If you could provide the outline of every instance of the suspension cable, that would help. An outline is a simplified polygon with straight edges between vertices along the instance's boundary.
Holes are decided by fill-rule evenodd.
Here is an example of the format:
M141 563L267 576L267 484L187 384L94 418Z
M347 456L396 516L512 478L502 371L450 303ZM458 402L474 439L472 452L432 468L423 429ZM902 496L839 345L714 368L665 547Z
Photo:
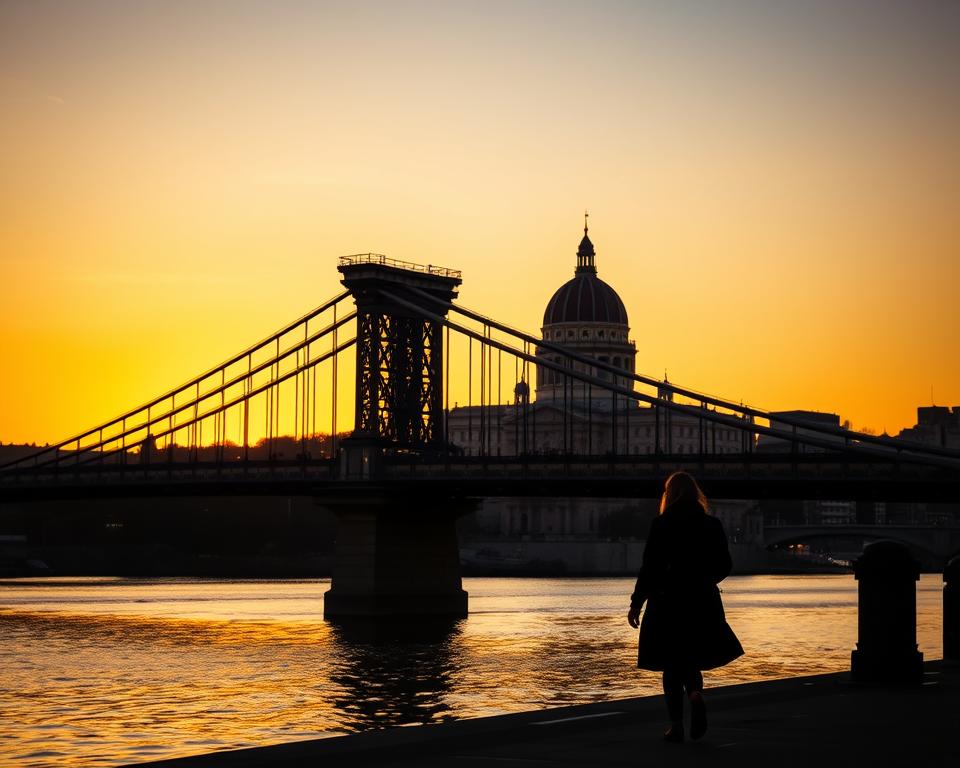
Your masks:
M676 403L605 382L587 373L583 373L573 368L570 375L582 382L585 388L595 384L602 389L615 390L617 394L664 408L669 412L689 413L689 406ZM790 442L791 433L775 428L760 425L739 417L722 414L716 411L709 411L704 414L707 420L733 427L744 434L751 433L763 434ZM387 290L379 289L381 295L405 308L419 313L425 318L441 323L462 334L483 343L483 336L474 330L458 324L446 317L434 313ZM842 447L825 439L805 435L798 439L805 444L831 451L845 450L872 457L889 458L887 452L859 444ZM914 463L928 463L954 468L958 465L953 454L948 456L955 461L945 461L935 456L916 455L913 451L902 446L883 445L886 449L895 448L899 458ZM563 367L544 357L539 359L527 352L516 349L491 338L487 343L519 357L527 363L543 366L554 371L562 371ZM525 348L529 348L529 342L524 340Z
M305 341L301 341L285 350L279 351L279 337L276 337L278 357L266 360L256 366L252 366L252 352L248 354L248 369L218 386L199 395L198 399L176 404L176 394L183 388L167 393L164 399L170 399L169 411L152 414L152 408L159 400L147 406L148 412L146 421L126 429L123 433L109 438L106 443L146 430L148 439L157 435L151 428L166 419L171 425L173 417L210 399L241 382L251 382L256 374L276 366L279 373L279 361L294 354L305 345L332 333L337 328L349 322L356 317L356 312L351 312L313 334ZM53 458L43 461L38 461L40 456L51 452L54 447L62 447L66 443L61 443L1 466L0 471L18 467L28 460L34 460L34 466L47 466L58 462L63 458L55 454ZM273 415L273 393L268 393L269 402L265 416L265 427L270 434ZM178 429L210 415L214 410L208 410L182 425L178 425ZM103 441L83 447L84 452L103 447ZM66 442L76 443L78 453L80 436ZM115 423L120 420L113 420L107 424ZM271 378L277 378L271 371ZM87 434L95 432L91 430Z
M61 449L76 443L79 451L80 441L110 427L123 422L154 407L169 398L175 399L176 394L189 390L222 369L228 368L284 336L298 327L334 307L351 295L350 291L346 290L265 338L225 361L183 384L162 394L135 408L127 411L111 420L50 446L45 447L25 457L0 465L0 470L17 467L27 460L36 460L41 456L51 452L57 454ZM124 429L124 435L137 431L150 424L142 424L134 429ZM94 444L84 449L89 450L99 444Z
M661 390L665 390L690 399L743 414L747 416L769 420L810 431L865 443L870 443L899 451L908 450L956 459L960 457L960 452L914 442L857 432L852 430L813 423L787 415L772 415L768 411L730 401L648 376L615 367L611 364L581 354L545 339L541 339L464 307L441 299L417 288L404 286L405 290L438 306L458 313L478 322L484 323L517 338L537 345L545 350L560 353L571 359Z

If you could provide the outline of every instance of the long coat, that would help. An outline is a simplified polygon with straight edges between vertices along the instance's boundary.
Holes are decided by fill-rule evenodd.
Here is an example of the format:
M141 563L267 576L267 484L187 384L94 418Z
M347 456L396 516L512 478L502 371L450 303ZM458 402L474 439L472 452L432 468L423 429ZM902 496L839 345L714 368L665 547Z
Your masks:
M743 654L743 648L726 621L718 585L730 572L732 565L725 533L719 520L709 515L696 502L680 502L669 507L652 521L643 557L642 565L631 600L631 607L638 609L647 602L640 629L637 667L658 671L670 668L712 669L726 664Z

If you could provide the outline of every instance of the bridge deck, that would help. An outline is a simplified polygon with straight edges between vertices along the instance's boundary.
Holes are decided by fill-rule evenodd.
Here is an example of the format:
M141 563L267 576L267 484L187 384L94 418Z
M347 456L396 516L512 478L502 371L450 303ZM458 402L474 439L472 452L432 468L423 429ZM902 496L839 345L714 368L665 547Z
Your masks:
M763 498L951 502L960 501L960 471L884 460L856 460L828 455L792 456L756 454L721 454L715 455L564 456L395 458L384 462L382 474L373 481L339 480L337 462L328 459L218 463L199 462L151 465L95 464L51 470L41 468L0 475L0 502L69 498L168 495L235 495L239 494L332 496L383 491L453 497L542 496L654 498L660 495L664 478L676 469L694 472L710 498L759 499Z

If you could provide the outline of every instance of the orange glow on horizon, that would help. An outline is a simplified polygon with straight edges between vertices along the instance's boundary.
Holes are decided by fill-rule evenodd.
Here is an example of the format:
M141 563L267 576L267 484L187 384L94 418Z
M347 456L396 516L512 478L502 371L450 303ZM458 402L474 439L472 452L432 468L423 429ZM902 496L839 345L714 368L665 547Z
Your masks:
M572 275L584 207L588 208L600 277L618 291L629 313L639 372L771 410L800 408L835 412L858 427L894 433L913 423L920 404L960 405L960 360L957 355L960 230L954 208L960 196L960 88L954 68L956 19L898 9L771 6L763 14L745 7L584 7L531 1L493 13L468 6L249 5L227 14L220 4L135 8L97 2L48 8L13 3L0 11L0 441L51 443L111 418L208 368L341 291L336 256L367 250L463 270L462 304L536 334L549 296ZM346 386L340 424L350 427L353 388Z

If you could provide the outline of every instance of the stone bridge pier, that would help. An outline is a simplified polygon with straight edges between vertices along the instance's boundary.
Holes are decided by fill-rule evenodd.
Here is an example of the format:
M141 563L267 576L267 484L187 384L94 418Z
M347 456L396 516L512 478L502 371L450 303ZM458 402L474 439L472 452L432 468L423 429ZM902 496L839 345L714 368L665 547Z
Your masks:
M468 501L449 499L400 499L386 496L372 488L350 500L319 502L333 511L339 520L331 588L324 596L324 617L335 619L393 617L463 617L467 615L468 597L462 586L457 535L455 525L456 517L473 510L473 505Z

